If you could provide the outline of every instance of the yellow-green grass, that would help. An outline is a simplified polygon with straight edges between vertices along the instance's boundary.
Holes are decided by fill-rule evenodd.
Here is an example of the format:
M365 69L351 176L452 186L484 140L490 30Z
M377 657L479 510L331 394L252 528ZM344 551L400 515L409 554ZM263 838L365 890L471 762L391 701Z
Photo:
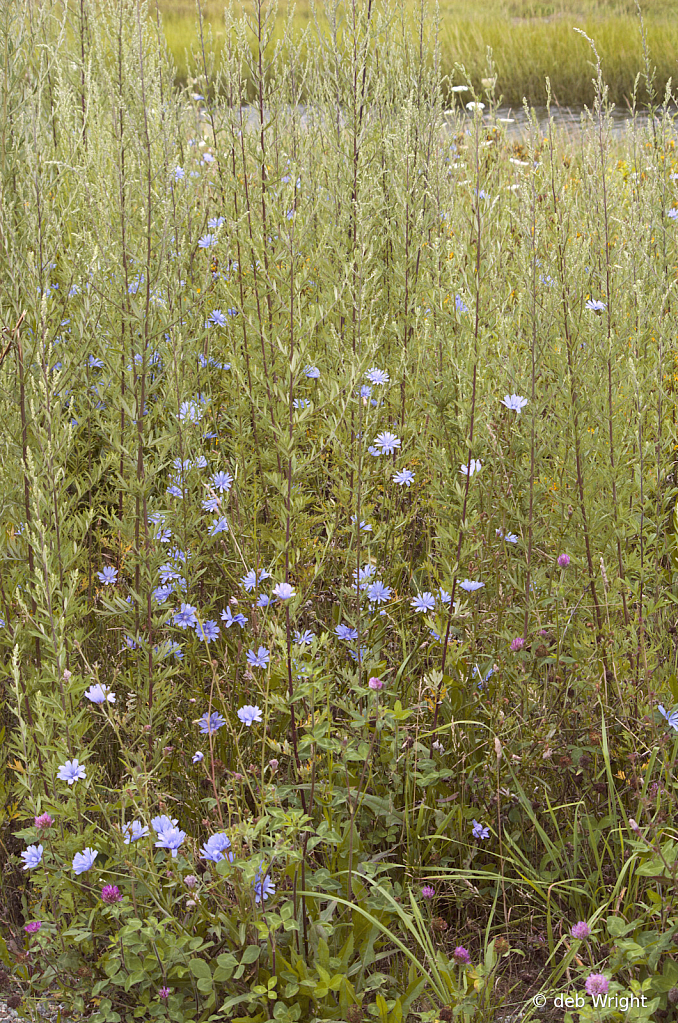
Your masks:
M580 28L595 41L601 59L611 102L625 107L631 100L637 75L645 70L640 24L634 2L594 2L590 0L560 0L554 3L540 3L518 0L464 2L460 0L440 0L440 41L442 69L459 85L464 80L457 66L462 65L479 95L483 92L482 79L487 76L487 48L491 46L498 75L495 95L513 107L521 105L524 96L530 104L540 105L546 101L545 78L549 77L554 100L562 106L578 106L593 101L593 55L590 45L574 28ZM650 0L642 5L647 48L651 66L656 68L655 86L658 97L662 100L668 79L678 79L678 21L673 0ZM188 0L159 0L166 37L177 67L177 78L185 80L191 68L186 56L197 40L197 7ZM293 34L316 30L310 0L295 4L279 3L275 37L281 37L288 12L294 5ZM223 4L208 0L202 7L206 27L210 27L217 54L224 42ZM404 6L414 30L419 5L413 0ZM325 32L328 26L321 4L317 9L317 25ZM237 13L252 14L255 6L250 2L234 6ZM648 98L643 74L638 85L638 99L643 102Z

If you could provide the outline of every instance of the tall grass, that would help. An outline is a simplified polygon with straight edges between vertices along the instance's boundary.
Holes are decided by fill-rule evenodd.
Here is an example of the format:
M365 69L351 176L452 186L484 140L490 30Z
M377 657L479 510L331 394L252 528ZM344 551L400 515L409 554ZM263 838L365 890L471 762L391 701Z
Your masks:
M455 69L461 64L479 96L483 91L482 79L487 79L487 48L492 50L497 69L496 94L504 104L520 109L524 98L531 105L546 105L545 77L550 77L553 104L576 107L593 104L595 89L595 74L588 45L573 29L580 28L595 40L602 62L610 102L626 110L632 100L636 76L643 63L643 47L636 3L588 3L583 0L548 4L467 2L444 0L440 5L440 72L459 85L463 79ZM656 90L662 98L669 79L675 79L678 30L672 5L658 1L641 4L646 36L656 70ZM188 75L187 55L197 38L195 5L187 2L159 0L164 30L181 81ZM330 27L322 9L314 11L306 0L293 6L292 33L298 40L316 18L326 35ZM220 53L225 41L223 5L206 3L202 15L212 31L216 52ZM414 32L418 5L411 3L405 5L405 15ZM641 103L649 99L643 81L637 93ZM284 21L282 16L274 35L281 39ZM241 9L246 14L253 11L246 3ZM289 9L283 3L281 15Z
M678 172L671 104L654 100L654 118L612 137L604 64L588 40L596 100L576 140L530 118L524 141L510 140L489 96L464 117L458 100L481 102L473 91L445 94L439 25L422 11L413 34L404 7L353 4L325 9L328 28L299 48L263 3L247 22L228 10L220 63L204 23L189 66L191 88L179 88L160 22L136 0L63 7L2 0L0 445L2 748L0 959L28 1000L50 991L97 1023L138 1018L188 1020L488 1019L546 986L580 985L591 970L605 969L613 990L642 989L662 1012L673 1005L676 861L674 840L677 674L675 357ZM570 930L587 921L588 945Z

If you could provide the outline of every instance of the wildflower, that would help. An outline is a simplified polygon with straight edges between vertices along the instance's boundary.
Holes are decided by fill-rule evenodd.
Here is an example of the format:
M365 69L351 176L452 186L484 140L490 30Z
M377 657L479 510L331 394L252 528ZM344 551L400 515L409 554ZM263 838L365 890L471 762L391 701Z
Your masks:
M178 580L180 577L180 573L170 564L166 564L157 569L162 583L165 584Z
M266 607L273 603L274 603L274 599L265 594L260 594L256 602L256 606L261 608Z
M377 677L371 677L368 682L369 688L375 691L378 691L382 689L384 685L383 681Z
M32 934L36 933L41 929L42 925L42 921L32 921L25 925L24 929L28 934Z
M374 457L380 457L382 451L373 445L369 445L367 449L368 453Z
M183 497L183 491L175 484L173 484L166 488L166 492L172 496L182 499Z
M320 371L316 366L309 365L304 368L304 373L307 378L312 379L318 379L320 375Z
M219 471L212 476L212 479L215 489L221 493L230 491L233 482L233 478L231 474L223 471Z
M673 208L669 210L667 214L669 218L674 220L678 218L678 210L677 208Z
M183 629L189 626L193 627L196 623L196 608L187 603L182 603L179 612L175 613L174 618L174 624Z
M472 837L479 839L484 839L488 838L490 834L489 829L473 819L472 826Z
M391 433L386 431L377 435L375 441L375 445L381 448L383 454L391 454L395 452L395 450L401 446L401 440Z
M201 734L212 734L224 725L226 724L226 720L217 712L213 712L209 715L206 711L198 721Z
M363 531L373 531L372 525L365 520L361 520L359 528ZM357 521L357 516L352 514L351 519L351 523L356 525ZM379 454L379 452L376 453Z
M214 536L221 532L229 531L228 523L226 517L222 517L214 519L210 528L209 533L210 536Z
M259 570L258 576L254 569L248 572L245 576L241 578L241 583L248 592L252 591L255 587L265 579L270 578L270 574L263 569Z
M204 759L204 754L198 750L192 757L193 764L202 762Z
M106 885L102 887L101 896L103 902L108 905L121 901L123 897L119 889L116 885Z
M206 511L213 512L217 511L220 506L221 502L219 498L215 496L211 496L202 501L202 508Z
M421 891L422 896L426 899L431 899L435 897L435 889L429 885L425 885Z
M449 605L451 601L451 594L442 588L439 591L439 595L442 605Z
M360 397L365 400L371 397L372 393L372 388L367 385L362 385L360 391Z
M519 416L522 410L528 403L529 400L515 393L510 395L505 395L502 402L508 410L515 411Z
M606 308L606 304L599 300L589 299L586 303L586 308L593 311L597 313L601 312Z
M106 585L114 584L117 580L118 570L110 566L106 566L102 571L97 573L99 580Z
M377 580L368 587L367 592L368 600L373 603L378 603L387 602L391 597L391 588L384 585L381 581Z
M122 826L122 832L125 837L123 843L127 845L149 835L149 828L136 819Z
M665 719L670 727L677 731L678 731L678 710L674 710L668 714L663 705L659 705L658 710Z
M174 827L159 834L158 840L155 844L155 847L171 851L173 858L176 858L178 850L186 837L186 833L177 827Z
M505 532L501 527L495 530L496 535L501 539L513 544L518 543L519 538L517 535L510 532Z
M178 823L178 819L171 819L167 816L163 814L155 817L151 821L152 826L158 835L175 827Z
M256 653L250 649L247 653L247 661L250 666L254 667L265 668L270 660L270 653L268 649L260 645Z
M104 684L99 683L91 686L83 695L94 704L100 705L106 701L110 703L115 703L116 697L114 693L110 692L110 687Z
M392 481L401 486L405 485L409 488L415 478L415 474L410 470L404 469L393 474Z
M462 946L458 946L454 949L453 956L455 962L460 965L469 965L471 961L470 955L467 949Z
M210 233L207 233L198 240L198 246L201 248L206 249L216 244L217 239L216 236Z
M75 874L79 875L91 869L98 854L97 850L87 847L80 853L76 853L72 862L72 868Z
M607 994L609 987L609 980L602 974L591 973L585 983L586 992L591 996L601 996Z
M200 852L201 857L216 863L226 858L232 863L234 859L233 853L230 851L231 845L230 840L224 831L211 835Z
M258 723L262 721L262 712L258 706L245 705L237 711L237 715L240 721L248 727L250 727L254 722Z
M384 371L374 367L366 372L365 377L374 385L383 385L389 382L389 375L387 371Z
M43 852L43 847L40 843L39 845L29 845L26 850L21 852L21 856L24 860L24 871L35 868L41 863Z
M294 633L294 642L300 645L310 645L315 637L315 634L309 630L307 630L302 633L297 630Z
M467 313L469 310L467 306L460 295L458 293L455 297L455 305L457 312L463 313Z
M210 315L209 320L212 324L221 327L225 326L227 321L226 317L223 312L219 309L214 309Z
M174 171L175 183L185 178L185 171L181 166L177 166Z
M280 600L288 600L295 596L295 592L293 586L288 583L283 582L276 585L273 590L273 594Z
M170 988L166 986L162 986L158 991L158 997L161 999L168 999L171 992Z
M253 885L255 890L255 902L258 904L268 899L269 895L275 893L275 884L267 873L262 879L260 866L257 872Z
M558 566L562 569L564 569L568 567L570 563L570 557L564 553L558 556L557 562Z
M104 364L102 360L90 354L88 358L88 366L92 368L103 368Z
M588 924L584 921L578 921L571 929L572 937L578 940L586 940L590 935L590 929Z
M156 587L152 592L152 594L157 603L164 603L167 598L173 593L173 586L171 585Z
M417 613L425 613L434 609L435 607L435 597L428 591L427 591L412 599L411 606Z
M465 475L471 476L482 469L482 465L481 460L471 459L469 464L462 464L460 467L460 472Z
M481 102L471 101L466 104L466 108L470 111L474 111L477 109L481 111L485 108L485 104Z
M335 633L340 640L349 641L357 639L358 635L357 629L351 627L340 623L335 629Z
M221 618L225 623L225 628L228 628L232 625L237 625L240 627L244 627L248 620L246 616L239 612L233 615L230 606L227 609L221 612Z
M305 408L310 407L311 403L309 399L302 398L298 398L293 400L293 406L295 410L301 410Z
M525 642L524 637L515 637L510 644L510 650L513 652L517 652L523 649Z
M184 877L184 884L190 889L194 888L197 883L197 877L191 874Z
M86 773L85 767L80 764L76 758L71 761L66 761L65 764L60 766L56 776L61 780L67 781L70 787L74 782L85 777Z
M210 218L208 221L208 227L212 230L216 230L223 226L225 222L225 218L221 215L215 218Z
M199 423L203 416L203 411L196 401L181 401L178 416L179 420L183 421L187 420L194 423Z
M475 592L481 588L483 588L485 584L483 582L475 581L468 579L464 579L460 584L460 588L469 593Z
M49 813L43 813L42 815L34 817L34 824L37 829L40 830L49 828L54 822L52 818Z

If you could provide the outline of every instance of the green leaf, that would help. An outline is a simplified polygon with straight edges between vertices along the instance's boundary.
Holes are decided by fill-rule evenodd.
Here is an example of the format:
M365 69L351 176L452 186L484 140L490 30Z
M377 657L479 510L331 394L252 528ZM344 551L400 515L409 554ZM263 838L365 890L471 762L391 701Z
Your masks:
M261 950L260 946L250 945L245 950L240 961L242 965L248 965L256 961L259 957Z
M198 959L191 959L188 964L191 971L196 978L205 979L209 979L211 986L212 976L210 967L204 960Z

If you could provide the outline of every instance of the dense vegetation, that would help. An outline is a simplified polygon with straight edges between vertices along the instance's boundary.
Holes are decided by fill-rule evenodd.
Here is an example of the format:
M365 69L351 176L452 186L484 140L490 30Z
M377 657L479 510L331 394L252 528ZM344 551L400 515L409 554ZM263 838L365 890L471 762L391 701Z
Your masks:
M61 7L2 0L0 461L2 676L0 982L28 1006L47 992L95 1023L133 1020L481 1020L523 1009L535 992L603 991L646 998L638 1018L669 1018L678 999L675 830L676 682L676 382L678 175L671 110L652 94L652 115L613 144L601 69L595 108L576 143L533 127L518 145L495 114L493 88L444 93L435 25L425 20L413 38L399 9L366 4L338 9L344 24L299 52L274 49L275 10L259 9L255 22L226 21L231 46L216 73L208 46L194 55L190 89L178 92L160 25L132 0L64 14ZM586 1000L579 1019L624 1016ZM257 105L243 107L247 79Z
M678 33L675 4L670 0L554 0L550 2L522 0L439 0L440 71L459 84L468 80L479 93L487 76L488 46L492 52L497 74L496 95L504 104L520 110L525 96L530 104L541 106L547 103L545 76L550 78L553 104L563 107L594 104L595 80L588 44L576 30L582 30L595 40L601 57L610 101L623 111L632 103L638 70L644 66L644 56L649 46L655 71L655 89L662 98L670 78L675 80ZM190 0L157 0L165 35L176 64L178 81L184 81L189 73L187 51L199 42L195 3ZM287 14L292 17L291 34L304 52L303 32L308 28L330 34L330 19L326 12L333 4L313 5L310 0L280 1L280 15L273 37L282 39ZM204 0L201 13L212 31L217 62L226 37L221 0ZM402 16L414 34L421 14L421 2L410 0L402 5ZM256 10L252 0L234 6L252 16ZM643 79L637 83L642 103L649 100ZM463 66L465 74L454 73L457 65Z

